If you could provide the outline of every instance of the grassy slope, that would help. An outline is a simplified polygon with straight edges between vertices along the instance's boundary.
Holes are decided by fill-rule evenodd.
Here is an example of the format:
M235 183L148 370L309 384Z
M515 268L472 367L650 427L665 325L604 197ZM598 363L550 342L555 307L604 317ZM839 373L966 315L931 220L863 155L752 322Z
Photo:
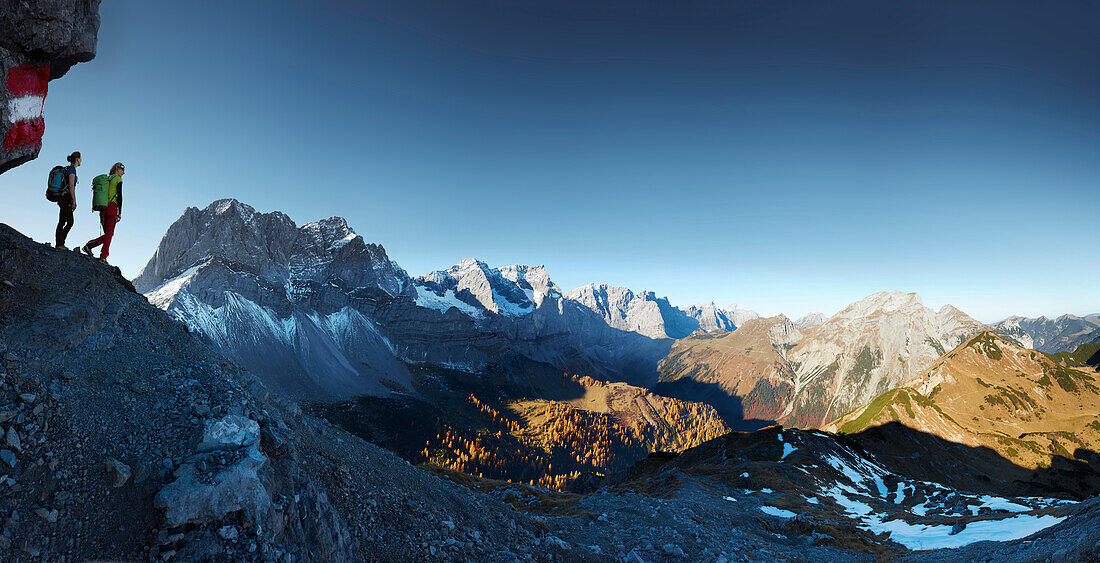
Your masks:
M1100 451L1100 391L1093 371L1059 363L1046 354L1022 348L989 331L974 337L943 357L924 373L900 388L883 394L867 405L854 410L830 424L829 429L846 433L853 433L894 421L963 444L988 446L1023 467L1049 466L1054 455L1072 458L1077 449Z

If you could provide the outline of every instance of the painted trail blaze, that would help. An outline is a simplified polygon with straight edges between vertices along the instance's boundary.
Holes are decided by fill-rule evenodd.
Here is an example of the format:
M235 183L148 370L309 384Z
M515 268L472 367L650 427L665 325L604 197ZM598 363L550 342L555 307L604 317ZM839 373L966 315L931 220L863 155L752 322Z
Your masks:
M49 81L49 64L39 66L31 65L22 65L10 69L6 78L6 87L12 97L8 104L6 119L11 124L4 137L3 148L7 150L30 145L41 145L44 130L43 109Z

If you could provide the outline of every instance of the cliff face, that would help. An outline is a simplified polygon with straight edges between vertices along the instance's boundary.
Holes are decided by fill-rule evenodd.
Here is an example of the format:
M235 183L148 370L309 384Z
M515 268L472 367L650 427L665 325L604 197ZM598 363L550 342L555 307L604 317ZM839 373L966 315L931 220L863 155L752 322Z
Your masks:
M99 18L98 12L100 0L36 0L32 2L7 1L0 4L0 109L0 173L36 158L40 150L45 129L43 110L49 81L63 76L75 63L91 61L95 55Z

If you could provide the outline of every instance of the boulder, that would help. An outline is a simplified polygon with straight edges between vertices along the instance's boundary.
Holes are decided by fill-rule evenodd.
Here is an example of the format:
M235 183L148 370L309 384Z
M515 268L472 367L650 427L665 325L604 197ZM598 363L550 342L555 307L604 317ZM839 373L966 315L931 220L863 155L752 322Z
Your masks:
M193 456L175 471L176 480L166 486L155 496L154 505L165 512L166 525L170 528L190 523L201 523L216 522L230 513L243 510L254 520L266 516L272 508L271 498L258 473L266 462L266 458L255 442L251 446L233 451L214 451Z
M128 481L131 476L131 468L126 464L116 459L111 458L104 462L104 468L111 480L111 486L114 488L120 488Z

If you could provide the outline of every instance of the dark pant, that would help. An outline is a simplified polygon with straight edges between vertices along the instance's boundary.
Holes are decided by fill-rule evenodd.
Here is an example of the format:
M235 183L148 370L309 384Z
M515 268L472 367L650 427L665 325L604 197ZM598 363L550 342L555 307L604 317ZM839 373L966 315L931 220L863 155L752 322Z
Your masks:
M118 208L115 202L110 202L106 208L100 211L101 226L103 227L104 235L90 241L86 245L89 249L94 248L102 244L103 246L100 257L105 260L108 256L110 246L118 216Z
M66 238L74 223L74 209L70 200L66 199L58 202L59 208L59 219L55 233L55 238L56 246L64 246Z

